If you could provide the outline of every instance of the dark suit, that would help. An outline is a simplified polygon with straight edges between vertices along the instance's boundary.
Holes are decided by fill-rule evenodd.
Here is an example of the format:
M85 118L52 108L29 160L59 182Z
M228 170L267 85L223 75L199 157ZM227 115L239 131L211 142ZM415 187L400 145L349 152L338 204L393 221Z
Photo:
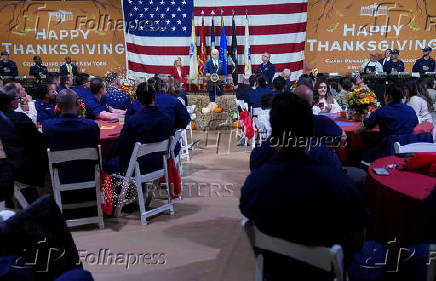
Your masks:
M218 70L213 61L214 60L210 59L206 61L204 69L204 74L211 74L216 73L221 76L221 75L225 75L224 69L223 62L218 60ZM215 102L215 96L221 96L223 93L223 87L224 83L223 81L219 81L218 83L218 87L211 85L214 84L210 81L208 81L207 84L207 88L211 102Z
M257 70L256 73L262 73L265 77L268 83L268 86L271 87L272 85L272 81L275 74L275 69L274 65L270 62L266 63L268 64L263 64L263 63L259 65Z
M48 70L47 72L47 67L42 65L35 65L31 67L30 68L29 75L32 76L34 76L38 81L42 79L45 79L47 76Z
M60 74L69 74L68 69L66 64L64 64L60 66ZM75 76L78 74L77 67L76 65L72 64L70 64L72 69L72 73L74 77Z
M169 138L173 133L174 128L172 123L168 117L155 106L145 107L128 118L121 132L116 151L117 156L109 161L110 170L117 170L117 172L125 172L128 168L130 157L136 142L143 143L141 144L160 142ZM144 157L139 160L141 171L145 173L157 170L163 168L162 153L154 153Z

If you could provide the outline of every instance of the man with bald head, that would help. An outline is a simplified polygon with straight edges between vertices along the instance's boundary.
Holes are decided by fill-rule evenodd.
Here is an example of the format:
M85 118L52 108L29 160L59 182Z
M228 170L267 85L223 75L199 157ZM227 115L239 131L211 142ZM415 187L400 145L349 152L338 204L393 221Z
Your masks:
M207 60L205 64L204 71L206 77L210 78L210 76L214 73L215 73L221 76L221 75L225 75L224 67L223 62L219 60L219 51L216 49L212 49L211 54L211 59ZM216 83L214 83L209 80L208 79L207 85L207 89L209 94L210 100L210 102L215 102L215 96L221 96L223 92L223 87L224 83L223 81L219 81Z

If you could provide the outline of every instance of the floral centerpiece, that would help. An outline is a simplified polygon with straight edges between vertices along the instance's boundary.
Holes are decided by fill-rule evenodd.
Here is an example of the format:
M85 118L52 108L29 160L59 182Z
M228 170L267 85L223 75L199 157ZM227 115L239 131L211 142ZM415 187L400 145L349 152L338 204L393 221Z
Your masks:
M86 108L84 103L83 103L81 99L80 102L80 112L78 112L78 115L82 116L80 117L85 117L86 112ZM61 111L58 105L56 105L54 111L55 109L55 113L58 117L60 115Z
M359 89L356 89L346 95L346 100L349 108L351 111L352 120L361 121L377 109L377 98L374 92L368 89L363 88Z
M136 97L134 88L132 84L128 82L124 82L120 84L119 89L122 92L128 95L132 101L136 98L134 97Z

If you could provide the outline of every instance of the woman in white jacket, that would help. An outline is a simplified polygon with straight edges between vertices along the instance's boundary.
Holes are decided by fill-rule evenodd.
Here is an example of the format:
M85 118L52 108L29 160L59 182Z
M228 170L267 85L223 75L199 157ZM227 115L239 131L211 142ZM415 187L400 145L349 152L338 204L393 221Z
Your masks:
M419 121L421 123L426 121L431 123L433 122L431 112L435 111L434 110L431 99L429 95L425 89L415 80L410 80L406 82L404 87L406 98L406 104L412 107L415 111Z
M337 102L333 96L330 90L330 86L328 85L326 81L319 79L315 85L315 92L317 92L319 97L317 106L321 109L321 112L335 113L343 111L342 110L342 109Z

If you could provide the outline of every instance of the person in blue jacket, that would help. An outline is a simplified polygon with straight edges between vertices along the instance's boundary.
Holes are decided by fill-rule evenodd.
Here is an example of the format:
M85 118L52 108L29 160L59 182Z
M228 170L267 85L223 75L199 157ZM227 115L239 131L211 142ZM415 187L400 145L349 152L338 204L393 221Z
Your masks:
M267 86L267 83L265 78L263 74L257 72L256 77L256 89L251 91L248 96L248 106L251 107L255 108L257 107L261 107L262 103L261 105L262 96L268 94L272 94L272 90Z
M71 89L74 90L76 92L80 99L84 100L90 95L92 95L90 89L90 84L89 75L85 73L81 73L83 74L79 74L76 78L76 86Z
M205 76L210 78L210 76L214 73L215 73L221 76L225 74L223 62L219 60L219 52L216 48L211 51L211 56L212 58L206 61L204 69ZM223 93L223 87L224 83L223 81L219 81L215 83L209 80L207 83L207 89L209 94L210 102L215 102L215 97L217 96L221 96Z
M404 72L404 63L400 60L398 58L399 54L399 50L398 49L394 49L392 52L391 56L391 60L389 61L383 66L384 72L390 73L395 72Z
M18 70L17 66L15 62L11 60L9 60L9 53L6 51L2 51L1 54L2 58L0 62L0 76L6 76L13 77L18 76Z
M432 50L432 48L428 46L423 49L422 48L423 53L423 57L417 60L414 65L412 69L412 72L418 72L422 73L429 72L434 72L435 70L435 60L429 56Z
M275 69L274 65L270 62L271 56L268 52L265 52L262 56L262 62L259 66L256 72L256 73L260 73L264 75L268 84L269 87L273 86L272 85L272 81L275 74Z
M55 102L56 94L55 96L56 88L55 84L41 84L38 88L38 97L35 103L35 107L37 111L37 123L41 124L48 119L52 119L56 117L55 112L56 100Z

